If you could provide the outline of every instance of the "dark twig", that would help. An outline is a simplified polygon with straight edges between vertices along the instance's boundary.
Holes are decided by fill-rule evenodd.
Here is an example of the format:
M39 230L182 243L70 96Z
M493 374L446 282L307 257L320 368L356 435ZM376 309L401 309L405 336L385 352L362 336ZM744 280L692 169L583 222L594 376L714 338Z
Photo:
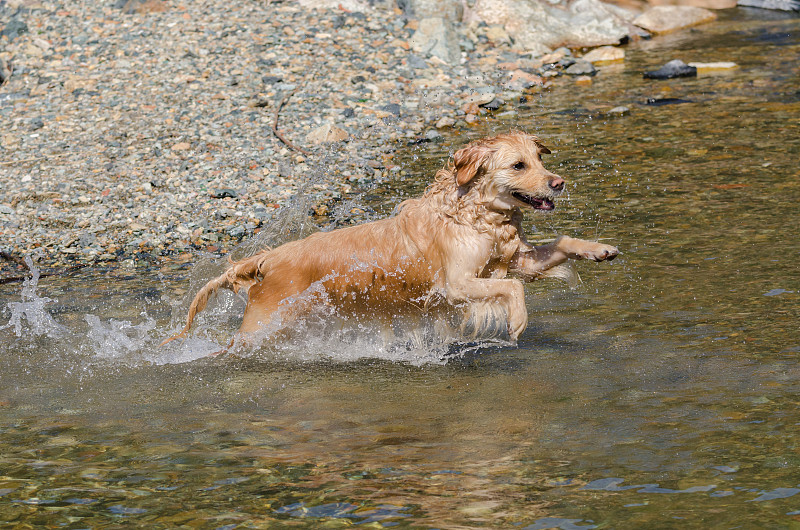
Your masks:
M272 126L272 130L276 137L288 147L309 157L312 153L295 145L289 140L283 136L283 135L278 129L279 112L291 96L295 93L297 89L295 89L286 94L278 104L275 109L274 114L274 118Z
M0 251L0 258L1 258L7 261L12 262L18 265L23 267L27 270L30 270L30 268L26 262L23 259L13 255L6 251Z
M12 160L4 161L0 162L0 166L7 166L19 164L24 164L33 162L37 162L67 156L67 153L63 153L59 154L30 158L19 160Z
M39 277L40 278L70 274L87 266L86 264L81 264L64 269L40 274ZM0 258L7 261L11 262L23 267L30 272L31 270L27 263L22 259L6 251L0 251ZM29 275L0 278L0 284L5 284L25 281L31 276Z

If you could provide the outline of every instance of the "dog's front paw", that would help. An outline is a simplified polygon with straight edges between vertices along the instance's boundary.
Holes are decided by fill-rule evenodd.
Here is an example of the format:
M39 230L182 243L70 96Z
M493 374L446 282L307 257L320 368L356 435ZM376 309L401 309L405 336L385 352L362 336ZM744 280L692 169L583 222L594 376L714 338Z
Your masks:
M586 248L584 248L580 255L585 259L590 259L597 262L604 261L611 261L619 255L619 250L614 246L597 243L589 243Z

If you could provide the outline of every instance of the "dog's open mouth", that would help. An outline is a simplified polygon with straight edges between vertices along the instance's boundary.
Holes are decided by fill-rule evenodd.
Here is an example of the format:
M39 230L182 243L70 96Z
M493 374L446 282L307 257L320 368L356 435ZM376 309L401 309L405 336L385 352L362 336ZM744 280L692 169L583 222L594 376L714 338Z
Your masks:
M531 206L535 209L544 210L553 210L555 207L553 200L546 198L538 198L516 191L512 192L512 196L518 200Z

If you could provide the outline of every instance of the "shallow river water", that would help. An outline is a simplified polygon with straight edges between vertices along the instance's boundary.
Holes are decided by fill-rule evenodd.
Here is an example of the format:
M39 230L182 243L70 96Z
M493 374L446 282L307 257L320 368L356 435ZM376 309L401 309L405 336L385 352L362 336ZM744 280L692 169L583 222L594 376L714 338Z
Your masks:
M595 77L592 87L565 86L531 98L516 114L503 114L469 131L469 138L519 127L541 135L554 152L546 162L568 180L569 194L551 215L526 214L535 240L561 233L613 242L624 252L614 263L577 263L583 283L574 290L546 280L527 287L530 324L516 347L483 347L446 358L423 343L387 351L374 341L370 330L327 337L310 336L240 358L203 358L234 331L241 304L230 296L205 316L194 339L173 348L157 349L159 340L178 328L186 292L212 273L175 266L156 271L94 270L64 278L42 278L37 285L0 285L0 375L0 527L301 528L373 527L430 528L800 528L800 345L798 220L800 216L800 18L750 10L731 10L713 25L630 45L625 65ZM373 207L392 207L399 192L419 192L445 156L468 139L463 136L409 150L403 163L409 175L371 192ZM645 81L640 74L674 58L700 62L735 61L737 70L678 81ZM647 105L648 99L686 99L684 103ZM622 115L607 112L618 105L630 108Z

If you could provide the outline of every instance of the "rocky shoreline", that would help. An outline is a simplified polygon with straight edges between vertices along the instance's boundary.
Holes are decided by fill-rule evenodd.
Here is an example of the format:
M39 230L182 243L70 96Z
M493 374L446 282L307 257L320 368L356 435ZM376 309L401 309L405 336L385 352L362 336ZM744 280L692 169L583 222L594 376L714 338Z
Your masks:
M394 151L407 142L434 140L446 129L465 128L482 117L556 83L589 83L603 62L624 60L624 48L605 46L583 55L566 47L522 46L513 23L479 19L489 1L470 2L471 12L426 17L423 3L313 2L298 1L186 2L131 0L108 3L31 0L0 0L0 111L0 252L0 278L20 274L20 257L33 254L44 268L103 262L135 267L169 259L190 260L197 251L223 253L254 233L299 192L310 196L317 205L345 196L354 183L401 170L392 161ZM601 5L620 20L609 37L617 42L648 36L647 24L636 21L636 13ZM703 10L695 24L713 19L713 13ZM521 0L496 0L511 10ZM320 166L328 177L316 179Z

